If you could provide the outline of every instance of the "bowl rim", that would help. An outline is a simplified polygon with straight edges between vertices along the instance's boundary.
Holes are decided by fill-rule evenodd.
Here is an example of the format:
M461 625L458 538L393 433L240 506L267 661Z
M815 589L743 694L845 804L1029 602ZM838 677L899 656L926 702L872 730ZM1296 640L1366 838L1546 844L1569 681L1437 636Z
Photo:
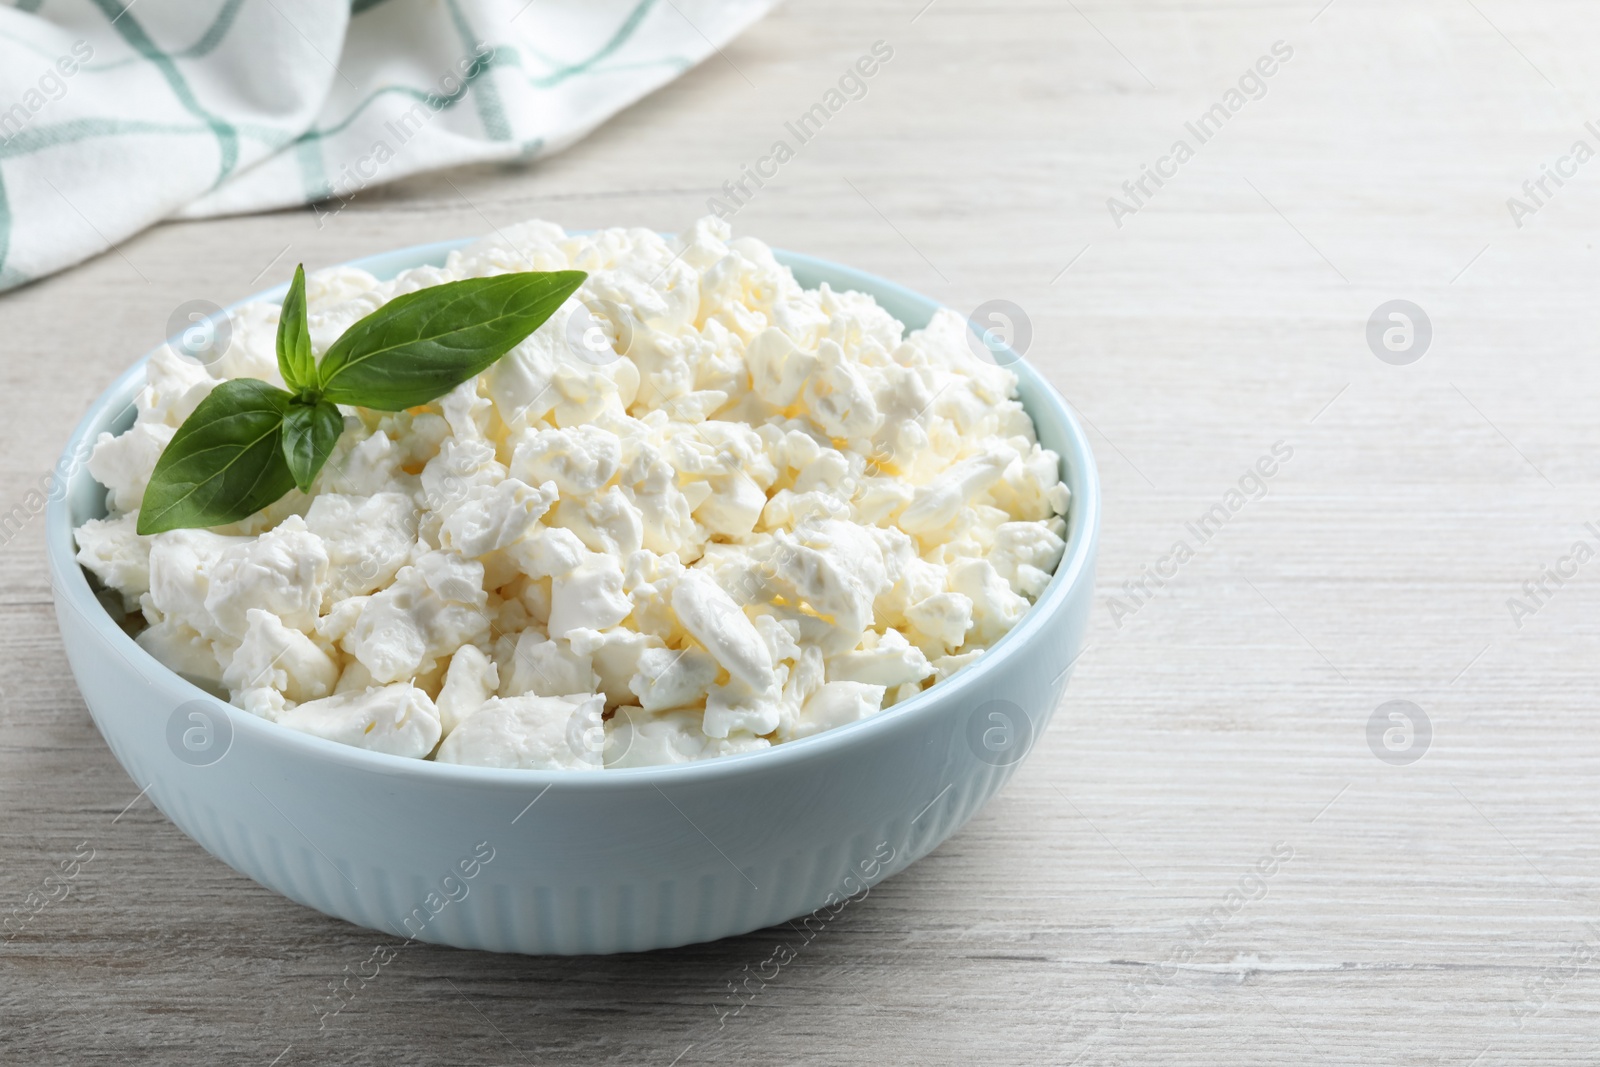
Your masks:
M503 768L451 764L378 752L302 733L246 712L191 683L146 652L112 618L97 599L76 556L67 485L79 478L90 478L85 461L63 467L109 407L132 396L157 345L120 375L93 403L71 432L56 470L68 470L59 492L50 494L46 518L46 552L55 604L76 612L99 638L143 681L159 691L165 686L181 705L198 700L214 706L231 723L235 744L243 734L262 746L296 751L307 760L321 760L382 776L414 775L443 784L525 788L560 784L577 788L650 787L669 782L679 785L761 773L763 768L825 758L837 747L851 745L904 726L909 720L928 715L937 704L979 695L988 678L1025 654L1046 630L1046 619L1067 609L1074 588L1090 577L1101 520L1100 481L1087 435L1071 406L1040 372L1008 347L1010 369L1029 385L1035 399L1027 412L1037 425L1042 414L1057 423L1067 446L1060 458L1069 480L1076 475L1064 554L1046 588L1016 624L972 664L926 690L871 717L761 750L681 763L587 771ZM945 306L925 295L875 275L821 258L774 248L775 257L791 270L800 265L809 273L847 277L869 295L891 294L900 302L935 311ZM329 265L365 269L384 280L412 267L428 265L481 239L474 237L415 245ZM246 304L282 298L287 281L238 300L224 308L230 312Z

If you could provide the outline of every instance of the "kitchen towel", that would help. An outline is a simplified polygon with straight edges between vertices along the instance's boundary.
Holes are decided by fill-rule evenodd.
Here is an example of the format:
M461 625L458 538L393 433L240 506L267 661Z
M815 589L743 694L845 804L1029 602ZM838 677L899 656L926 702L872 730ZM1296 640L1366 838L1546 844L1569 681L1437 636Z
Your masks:
M473 162L532 160L572 144L613 114L712 54L767 11L775 0L20 0L0 8L0 290L12 288L103 252L164 217L196 218L313 204L320 218L336 213L371 187L415 173Z

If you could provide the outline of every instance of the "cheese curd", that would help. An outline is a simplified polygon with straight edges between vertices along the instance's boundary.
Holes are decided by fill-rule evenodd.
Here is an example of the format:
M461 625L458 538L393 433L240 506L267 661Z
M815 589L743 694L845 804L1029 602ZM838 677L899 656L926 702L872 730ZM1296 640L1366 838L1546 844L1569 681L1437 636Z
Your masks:
M77 529L78 560L144 624L137 641L163 663L249 712L316 736L391 754L478 766L584 771L680 762L763 749L872 716L971 663L1019 621L1063 558L1069 502L1057 455L1039 445L1010 371L976 356L961 317L945 309L911 333L865 294L803 288L765 245L707 217L678 239L623 228L571 237L552 223L529 221L385 283L354 267L330 268L307 279L313 351L395 296L452 280L526 270L584 269L588 281L542 327L484 373L431 404L396 414L345 407L345 431L308 495L296 490L255 516L227 527L138 536L136 510L162 447L213 386L228 376L278 381L273 345L278 308L257 303L236 310L229 350L207 368L164 348L152 356L131 428L99 438L88 468L107 490L108 514Z

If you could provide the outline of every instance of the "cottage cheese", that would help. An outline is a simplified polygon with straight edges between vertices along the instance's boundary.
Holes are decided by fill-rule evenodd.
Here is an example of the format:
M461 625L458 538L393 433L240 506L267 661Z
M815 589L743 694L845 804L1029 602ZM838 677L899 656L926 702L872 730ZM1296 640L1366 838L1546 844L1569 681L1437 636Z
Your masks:
M333 268L308 278L310 334L319 355L346 327L397 295L451 280L525 270L584 269L588 281L547 323L483 375L428 406L397 414L345 408L345 432L314 485L231 527L138 536L135 513L160 451L207 392L225 377L252 376L279 384L273 346L278 308L260 303L236 311L230 349L207 369L163 348L151 359L132 428L99 439L88 468L107 489L108 516L78 529L79 562L144 621L138 643L163 663L247 711L317 736L396 755L483 766L583 770L680 762L766 748L869 717L965 667L1016 624L1063 557L1069 499L1056 454L1039 446L1010 372L973 355L962 318L946 310L912 334L865 294L803 289L764 245L705 218L677 242L637 229L570 237L552 223L528 222L385 283L355 268Z

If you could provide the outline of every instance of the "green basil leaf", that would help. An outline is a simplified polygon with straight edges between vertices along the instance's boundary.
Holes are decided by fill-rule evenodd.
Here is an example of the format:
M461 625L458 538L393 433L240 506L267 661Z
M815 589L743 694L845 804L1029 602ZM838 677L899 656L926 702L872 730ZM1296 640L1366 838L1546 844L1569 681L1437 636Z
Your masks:
M292 399L290 394L253 377L224 380L197 407L177 431L158 460L142 500L136 531L143 535L183 528L208 527L244 519L284 496L295 484L282 450L282 427Z
M296 270L282 305L276 340L278 367L283 380L292 392L301 393L316 386L317 370L310 344L303 263Z
M313 406L297 402L290 405L283 422L282 444L284 456L298 488L309 494L316 475L328 458L343 430L343 418L336 404L323 400Z
M379 410L398 411L428 403L482 372L544 323L587 277L580 271L517 273L445 283L400 296L353 325L325 352L318 369L320 395L332 401Z

